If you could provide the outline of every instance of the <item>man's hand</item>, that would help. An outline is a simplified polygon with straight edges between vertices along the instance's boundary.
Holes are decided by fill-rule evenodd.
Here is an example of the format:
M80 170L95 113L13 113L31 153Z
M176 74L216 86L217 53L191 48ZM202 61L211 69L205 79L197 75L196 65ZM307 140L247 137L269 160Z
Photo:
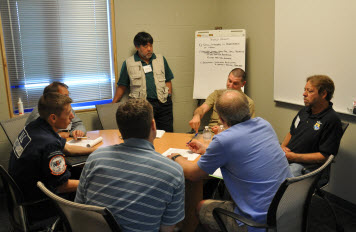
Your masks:
M86 134L82 131L80 130L74 130L73 132L72 130L72 135L75 140L77 140L78 137L82 137Z
M201 119L200 121L200 116L198 115L194 115L192 119L189 121L189 125L190 125L192 129L194 129L197 134L200 126Z
M65 131L61 132L58 133L60 137L65 138L65 139L70 137L70 133L68 132L63 132Z
M298 155L296 153L289 151L290 152L285 152L286 157L289 162L298 162Z
M197 140L193 139L195 140L193 140L188 144L187 145L187 146L192 152L197 153L202 155L204 154L206 150L206 146Z
M290 152L292 151L287 147L283 146L281 146L281 147L282 149L285 153Z
M211 127L211 131L212 130L214 134L217 134L220 127L221 126L216 125L216 126Z
M172 157L176 155L181 155L178 153L173 153L169 155L166 156L170 159L172 159ZM187 158L182 156L180 157L182 157L187 160ZM177 156L177 158L178 158L178 157Z

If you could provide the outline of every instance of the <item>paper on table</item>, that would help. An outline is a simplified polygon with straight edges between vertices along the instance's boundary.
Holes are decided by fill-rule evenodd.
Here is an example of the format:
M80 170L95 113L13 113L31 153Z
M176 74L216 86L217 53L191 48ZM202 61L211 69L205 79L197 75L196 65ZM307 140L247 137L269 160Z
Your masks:
M169 148L169 149L162 154L162 155L167 156L173 153L178 153L182 155L182 156L187 158L191 161L196 159L199 155L199 154L191 152L191 151L187 149L183 149Z
M163 130L157 130L156 137L157 138L162 138L163 134L164 136L165 131Z
M83 140L74 140L74 139L67 142L68 144L77 146L88 147L92 147L96 145L102 141L104 139L101 136L93 140L87 140L89 139Z
M191 151L187 149L183 149L169 148L168 150L163 153L162 154L162 155L167 156L173 153L178 153L182 155L183 157L187 157L188 159L188 160L192 161L196 159L199 155L199 154L191 152ZM220 168L219 168L211 175L210 176L216 177L222 179L223 179L222 174Z

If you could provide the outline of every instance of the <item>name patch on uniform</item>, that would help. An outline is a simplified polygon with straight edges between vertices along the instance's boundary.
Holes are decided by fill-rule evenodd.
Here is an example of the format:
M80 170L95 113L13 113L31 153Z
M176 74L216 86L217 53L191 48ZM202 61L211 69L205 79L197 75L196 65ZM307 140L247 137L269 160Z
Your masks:
M314 125L314 130L319 130L321 126L322 123L319 121L317 121Z
M152 72L152 66L150 65L145 65L147 66L143 66L144 73L147 73Z
M31 138L27 132L25 127L20 133L15 142L14 143L13 148L14 154L15 154L17 158L21 158L20 157L25 149L31 141Z
M52 157L49 163L49 167L53 175L59 175L63 174L66 170L67 164L66 166L65 160L63 156L64 155L57 155L53 157Z

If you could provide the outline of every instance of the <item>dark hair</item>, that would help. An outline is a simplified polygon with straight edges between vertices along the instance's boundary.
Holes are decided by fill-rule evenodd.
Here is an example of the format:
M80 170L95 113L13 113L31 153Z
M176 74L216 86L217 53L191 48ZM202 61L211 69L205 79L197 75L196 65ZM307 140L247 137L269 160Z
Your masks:
M63 111L65 106L71 103L72 103L72 99L69 97L61 94L57 92L50 92L41 96L38 103L38 110L41 118L47 120L50 115L53 114L60 116Z
M310 83L318 89L318 91L319 95L326 91L327 95L325 99L330 102L330 101L332 98L334 93L335 87L334 83L330 77L325 75L314 75L307 78L307 82L310 81Z
M153 44L153 39L151 35L149 33L145 32L139 32L134 38L134 43L135 47L140 47L140 45L144 46L148 44L148 43Z
M216 108L218 115L223 119L229 127L247 120L250 119L250 113L248 101L246 96L241 92L234 90L227 90L217 99L216 104Z
M51 92L58 92L59 90L59 86L63 87L67 89L70 88L67 85L61 82L54 81L56 82L53 82L44 88L43 94L45 94Z
M151 124L153 117L153 109L151 105L147 100L141 99L129 99L128 101L122 104L119 104L116 114L116 119L119 130L123 139L134 138L140 138L145 139L149 138L151 128Z
M240 81L244 82L246 79L246 75L244 70L240 68L236 68L232 70L229 74L229 75L231 74L235 77L239 77L243 80Z

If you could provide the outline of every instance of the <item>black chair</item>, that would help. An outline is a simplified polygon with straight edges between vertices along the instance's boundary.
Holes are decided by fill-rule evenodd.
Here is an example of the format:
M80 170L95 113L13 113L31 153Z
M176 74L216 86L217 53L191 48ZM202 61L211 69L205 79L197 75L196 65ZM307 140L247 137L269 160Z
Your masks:
M312 195L314 193L316 184L319 179L321 174L331 163L334 157L333 155L330 155L326 162L322 166L310 173L300 176L286 179L280 186L273 199L268 210L267 217L267 223L265 224L255 222L252 220L220 208L215 208L213 211L213 215L222 232L228 232L221 218L221 214L238 220L252 227L261 228L266 228L266 231L282 231L295 232L306 231L308 210Z
M99 119L103 129L105 130L114 129L118 129L118 127L116 121L116 112L120 103L110 103L108 104L96 105L96 108Z
M60 215L65 227L65 232L98 232L120 232L121 230L120 226L117 223L110 211L106 208L97 206L81 204L70 201L60 197L52 192L46 188L42 182L38 181L37 185L49 198L53 200L57 207L60 212Z
M52 231L55 229L54 223L57 219L56 217L50 218L45 220L31 221L28 216L28 212L27 208L35 205L39 203L43 203L45 201L50 201L47 198L40 201L32 202L27 202L25 201L23 193L13 179L4 168L0 164L0 176L3 183L10 223L14 231L21 231L25 232L34 231L46 230Z

